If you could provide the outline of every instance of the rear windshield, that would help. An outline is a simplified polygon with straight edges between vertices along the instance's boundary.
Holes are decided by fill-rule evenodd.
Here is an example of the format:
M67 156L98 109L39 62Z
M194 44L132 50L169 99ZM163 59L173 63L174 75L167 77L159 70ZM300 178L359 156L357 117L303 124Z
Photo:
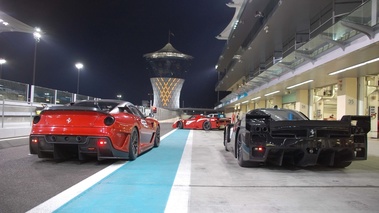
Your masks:
M88 107L94 108L94 107L100 110L105 111L110 111L114 109L114 108L118 106L118 103L114 102L77 102L79 103L74 103L73 106Z
M287 120L309 120L307 117L300 113L296 111L290 110L280 109L282 110L272 109L264 109L263 112L270 115L272 119L276 121Z

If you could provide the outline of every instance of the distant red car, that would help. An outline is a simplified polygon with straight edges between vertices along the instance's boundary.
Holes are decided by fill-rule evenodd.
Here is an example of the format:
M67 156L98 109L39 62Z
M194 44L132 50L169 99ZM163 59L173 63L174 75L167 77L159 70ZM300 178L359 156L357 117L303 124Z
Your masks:
M192 115L190 118L186 119L181 119L177 121L176 120L172 126L172 128L187 129L202 129L206 130L215 129L219 129L221 128L219 120L219 118L215 117L211 117L204 115Z
M124 159L135 160L137 156L153 147L158 147L160 143L160 123L155 119L150 117L146 117L139 111L137 107L128 102L119 100L90 100L73 103L71 106L56 106L43 109L39 115L34 118L29 142L31 154L37 154L39 158L53 158L55 159L78 158L82 160L89 156L96 156L98 160L107 159Z

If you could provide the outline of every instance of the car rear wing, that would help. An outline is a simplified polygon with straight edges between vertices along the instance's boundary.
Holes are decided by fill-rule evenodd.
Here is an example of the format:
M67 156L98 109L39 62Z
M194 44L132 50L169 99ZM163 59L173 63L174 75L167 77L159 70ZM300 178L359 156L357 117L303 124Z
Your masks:
M51 106L53 107L49 107L42 110L40 114L42 114L47 111L88 111L97 112L105 114L108 114L108 112L101 110L95 107L91 107L73 106Z
M346 115L341 118L341 121L346 121L350 123L351 123L352 126L358 127L362 129L363 129L364 133L368 133L371 129L371 123L370 116L351 115Z
M354 133L356 128L364 130L363 131L363 133L367 134L371 129L371 123L370 116L356 115L345 115L341 118L341 122L335 121L318 121L314 120L304 121L298 121L298 124L299 123L303 122L307 124L320 125L321 123L325 123L329 126L345 126L349 124L352 128L352 132ZM270 115L252 115L246 114L246 119L259 119L266 120L266 121L270 119ZM279 125L285 125L287 121L279 121L281 122L274 122L273 126L276 123ZM292 124L291 120L290 122L289 120L288 124Z

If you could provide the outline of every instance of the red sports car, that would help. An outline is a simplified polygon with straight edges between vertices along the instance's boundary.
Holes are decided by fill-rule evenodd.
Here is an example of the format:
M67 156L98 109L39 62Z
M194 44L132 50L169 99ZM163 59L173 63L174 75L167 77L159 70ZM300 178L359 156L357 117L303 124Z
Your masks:
M188 129L202 129L206 130L215 129L219 129L220 127L219 119L215 117L211 117L204 115L192 115L190 118L186 119L181 119L177 121L176 120L172 126L172 128L176 128L183 129L183 128Z
M30 154L38 154L38 158L53 158L57 160L76 157L82 160L89 156L96 156L98 160L107 159L125 159L134 160L140 154L154 147L158 147L160 143L160 124L156 119L149 117L145 117L138 108L131 103L119 100L90 100L77 102L69 106L59 106L49 107L41 111L40 115L34 117L33 124L30 136Z

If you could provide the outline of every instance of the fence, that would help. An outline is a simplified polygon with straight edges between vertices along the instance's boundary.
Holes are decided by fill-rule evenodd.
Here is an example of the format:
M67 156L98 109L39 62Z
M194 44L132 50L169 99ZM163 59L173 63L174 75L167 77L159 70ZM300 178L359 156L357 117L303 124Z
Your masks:
M0 138L18 136L25 133L14 133L26 129L22 132L29 132L31 126L33 117L36 113L36 110L43 108L42 104L53 105L61 105L80 100L89 100L94 99L93 97L71 93L66 91L61 91L17 82L1 79L0 80L0 115L1 119L0 126L1 133Z
M17 101L7 101L3 99L2 98L0 107L1 109L1 128L11 128L26 127L31 126L32 119L35 114L37 107L32 105L25 102Z

